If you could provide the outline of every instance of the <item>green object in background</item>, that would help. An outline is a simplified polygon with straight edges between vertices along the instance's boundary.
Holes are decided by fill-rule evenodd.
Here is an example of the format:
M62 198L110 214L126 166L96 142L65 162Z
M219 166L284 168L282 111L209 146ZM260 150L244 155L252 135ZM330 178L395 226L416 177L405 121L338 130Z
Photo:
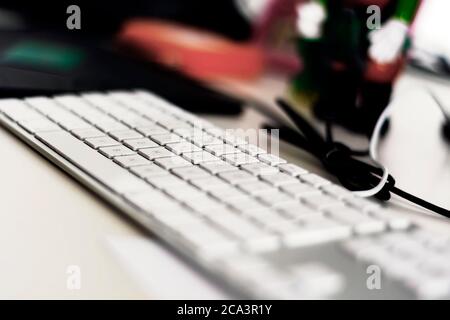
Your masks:
M397 4L396 12L395 13L395 17L403 21L408 24L411 24L414 18L420 4L420 0L399 0Z
M5 62L23 65L49 68L58 71L69 71L80 65L84 58L84 53L80 50L65 46L56 45L51 43L31 41L24 41L26 42L21 42L7 49L4 53L2 59Z

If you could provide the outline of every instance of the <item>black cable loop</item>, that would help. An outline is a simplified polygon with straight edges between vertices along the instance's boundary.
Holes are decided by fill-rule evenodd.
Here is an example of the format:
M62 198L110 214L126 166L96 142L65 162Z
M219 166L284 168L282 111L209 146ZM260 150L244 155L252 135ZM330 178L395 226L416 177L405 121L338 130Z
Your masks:
M342 143L333 141L331 123L327 123L326 134L325 138L314 128L286 102L278 98L276 102L297 126L298 131L288 128L280 130L280 138L310 153L320 160L324 166L331 174L335 175L342 185L348 189L354 191L370 190L378 185L383 174L383 170L375 166L353 157L358 156L369 155L368 151L354 150ZM419 198L400 189L395 186L395 179L389 174L386 182L382 188L375 196L379 200L386 201L391 198L391 192L415 204L434 212L450 218L450 211Z

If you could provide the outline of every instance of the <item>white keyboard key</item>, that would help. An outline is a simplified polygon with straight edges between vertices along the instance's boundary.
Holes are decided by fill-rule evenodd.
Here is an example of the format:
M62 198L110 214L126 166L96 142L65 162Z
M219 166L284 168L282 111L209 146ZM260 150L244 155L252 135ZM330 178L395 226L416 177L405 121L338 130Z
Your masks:
M294 295L292 298L326 299L343 290L345 283L345 277L341 274L320 262L309 262L296 265L290 268L292 273L294 274L294 282L290 289Z
M340 207L344 206L344 203L336 199L324 194L321 194L317 195L310 195L302 197L302 201L312 208L316 210L322 210L327 208L336 207Z
M167 175L170 173L159 166L158 166L154 164L148 164L148 165L133 167L132 166L131 171L139 177L145 179L149 177Z
M91 125L77 117L70 114L66 114L62 115L57 115L59 116L52 115L48 116L51 120L57 123L62 127L68 131L71 131L77 129L86 129L91 127Z
M264 149L260 148L255 145L251 144L245 144L241 145L238 145L237 148L243 152L248 154L252 156L257 156L257 155L266 153L266 151Z
M300 175L307 174L308 172L308 171L294 164L286 163L284 164L280 164L278 167L281 171L286 173L292 176L296 177Z
M62 128L60 127L56 124L44 118L45 119L25 120L20 120L18 123L19 125L29 132L33 134L41 132L58 131L62 131Z
M256 163L246 164L242 165L241 168L246 171L254 175L263 175L274 174L279 173L279 170L275 167L266 164L261 162L254 162Z
M49 132L47 133L38 133L37 138L42 141L57 152L105 185L111 189L121 194L138 190L146 190L150 188L146 183L98 153L92 151L92 149L82 142L66 132Z
M193 179L189 182L198 188L205 191L209 191L213 189L218 188L228 187L230 185L229 184L218 178L214 176L206 178L199 178Z
M248 255L236 254L238 255L231 256L221 261L221 266L225 272L229 273L233 275L238 274L244 271L245 272L255 270L265 269L269 267L269 263L265 259L258 256L252 255Z
M302 222L303 224L300 229L287 233L283 237L283 243L290 247L294 247L314 244L347 238L351 235L351 228L347 226L339 224L328 219L319 216L306 216L311 218L306 219L302 216Z
M330 217L345 224L352 226L355 232L359 234L368 234L378 232L385 230L386 226L385 221L375 219L365 214L352 209L347 207L342 207L340 208L331 208L326 210Z
M181 128L177 129L174 129L173 132L182 137L190 140L196 136L198 135L198 131L201 129L187 128Z
M450 295L450 277L429 277L419 276L416 281L418 283L413 286L419 299L448 299Z
M183 186L187 183L184 181L172 175L153 175L155 176L150 176L146 177L146 181L147 181L155 187L159 189L173 188Z
M181 202L185 202L193 199L202 198L208 198L208 197L205 193L194 187L188 184L184 184L176 187L169 188L165 189L165 193Z
M298 181L298 183L289 184L280 186L280 189L290 195L296 198L306 197L312 195L320 195L321 191L315 188L308 184Z
M184 180L189 180L201 178L206 178L211 176L204 170L197 166L193 166L189 164L190 166L186 167L173 169L172 172Z
M95 106L96 108L113 117L118 119L119 121L124 120L134 119L138 117L140 116L135 112L134 112L119 104L110 104L108 107L104 106L100 107L92 103L90 103L90 104Z
M248 141L240 137L233 134L227 134L226 132L224 137L223 135L223 140L228 143L235 146L244 145L248 144Z
M447 235L443 237L444 236L440 233L438 234L434 234L428 230L424 230L420 229L411 233L413 239L418 242L424 245L427 245L431 242L435 242L433 241L439 240L439 242L443 240L444 242L444 247L447 243L449 239Z
M114 159L115 162L122 166L126 168L131 168L137 166L149 165L152 164L151 162L139 155L135 154L134 155L116 156Z
M198 152L189 152L183 153L183 157L188 160L192 162L194 164L198 164L203 162L216 161L220 160L218 157L214 156L208 152L204 151L200 151Z
M159 108L148 108L148 106L145 106L145 109L135 110L136 112L141 114L145 117L146 117L155 122L158 120L168 121L172 121L176 119L168 113L166 111ZM132 108L136 107L133 104Z
M215 208L219 208L223 205L214 199L208 196L204 195L204 197L190 197L184 201L185 205L186 205L190 208L195 211L202 212L206 210L214 211Z
M294 220L290 219L283 218L285 219L279 219L273 223L270 224L266 226L267 228L268 229L277 234L283 236L283 235L292 234L296 234L296 233L301 231L302 227L300 223L298 223L298 219ZM250 213L245 213L246 216Z
M134 129L139 128L143 128L147 127L152 126L156 123L148 119L143 118L136 114L133 115L130 115L130 117L125 117L122 115L117 116L118 121L119 120L126 125Z
M54 97L54 101L55 101L59 104L70 110L78 110L81 112L81 109L83 112L87 110L95 110L95 106L94 108L89 102L82 99L81 100L79 96L70 94L66 94L62 95L58 95Z
M194 252L197 252L200 256L208 258L213 258L218 256L222 257L228 254L239 252L238 243L229 236L219 233L217 229L207 225L202 226L198 226L192 229L187 229L181 232L180 233L186 241L186 244L190 246Z
M205 224L205 220L200 217L193 214L191 210L183 205L179 204L175 204L177 205L170 209L165 208L158 210L154 210L153 216L161 223L167 228L172 229L177 235L177 236L184 233L187 237L186 230L190 230L191 232ZM173 202L172 198L169 200Z
M237 197L233 198L223 199L223 201L236 210L243 213L253 211L264 210L268 208L269 207L265 206L256 200L252 198L244 196L245 197Z
M417 272L410 272L416 269L409 263L406 265L405 261L397 260L394 255L386 249L376 245L372 245L364 248L360 248L356 253L355 258L359 261L366 263L376 264L383 267L387 275L388 275L399 280L404 281L416 276L417 276Z
M174 168L189 167L193 165L188 161L179 156L171 156L173 157L169 157L159 158L155 159L154 162L162 167L167 170L174 169Z
M180 136L173 133L169 133L167 134L158 134L150 136L151 139L161 145L165 145L170 143L174 143L179 142L184 140L180 137Z
M157 147L155 148L147 148L141 149L139 150L139 154L150 160L159 159L157 158L171 157L176 155L163 147Z
M139 193L134 193L128 194L124 197L136 206L154 215L158 218L169 215L175 215L175 217L172 217L172 221L178 218L176 214L181 211L182 212L184 211L181 206L168 196L160 192L153 190L149 191L151 192Z
M120 107L126 110L126 108L122 106L115 101L111 99L106 95L101 93L98 93L94 92L96 93L91 93L81 94L81 97L89 103L94 106L103 110L107 110L116 107Z
M244 171L240 170L236 171L231 171L219 173L218 176L231 184L235 185L241 183L249 181L257 181L256 177Z
M147 138L142 138L138 139L130 139L124 140L124 144L131 149L135 151L137 151L141 149L148 148L158 147L159 145Z
M357 209L365 212L377 210L381 208L381 206L373 201L362 198L356 197L349 197L351 198L346 198L345 201L348 205Z
M135 153L130 149L122 145L116 145L118 146L103 147L99 148L100 153L104 155L109 158L113 158L117 156L131 155L135 155Z
M295 200L297 199L291 197L286 194L276 190L277 191L272 191L261 193L257 195L257 199L268 206L275 206L283 204L293 204L300 203L299 200Z
M180 155L184 153L194 152L197 151L201 151L202 149L195 145L191 143L186 141L181 141L183 142L174 143L170 143L166 145L166 149L167 148L173 152L178 155Z
M102 137L97 137L89 138L85 139L86 144L87 144L93 148L97 149L101 147L117 146L121 144L117 141L109 137L105 136Z
M204 132L201 134L194 134L194 136L190 139L192 143L202 148L206 146L213 145L219 145L224 144L222 140L215 137Z
M305 174L300 176L300 179L304 182L309 184L315 187L316 188L320 188L331 184L331 182L330 181L319 176L315 174L311 173L307 174Z
M209 162L200 163L200 167L201 167L207 171L214 175L222 172L239 170L236 167L231 165L224 161L220 160L219 161Z
M243 196L242 191L239 190L234 187L230 186L228 187L218 187L213 189L208 192L210 195L219 200L233 198L241 197Z
M244 242L246 249L253 251L260 251L264 250L267 251L275 249L279 246L279 241L276 235L268 233L249 221L237 215L227 216L212 215L209 218L217 225L236 237Z
M197 211L197 213L201 215L203 217L207 217L213 215L220 215L225 216L234 215L237 213L228 207L224 204L221 204L221 206L213 208L215 209L213 210L211 210L207 208L200 210Z
M434 253L428 254L426 250L424 254L420 251L422 250L417 250L418 254L417 255L421 261L417 267L428 276L433 277L450 277L450 261L444 256L439 255L432 254Z
M169 121L161 121L160 124L165 128L172 131L176 129L182 129L184 128L189 129L193 127L188 123L181 120L171 120Z
M255 180L253 181L247 181L241 182L237 184L237 187L247 193L255 196L256 195L266 192L271 191L276 191L277 189L266 183L261 181Z
M391 232L378 237L377 242L382 246L388 248L392 248L398 244L401 243L418 243L417 239L415 237L415 233L413 232L409 233L401 232Z
M45 119L45 117L30 107L22 101L17 99L2 99L0 102L0 112L3 113L16 122L20 120L35 119Z
M248 237L243 237L243 245L245 250L251 252L259 253L260 252L266 252L275 251L280 248L281 244L281 239L275 234L270 233L266 232L260 232L262 233L253 234L251 233L246 236Z
M297 218L306 215L322 215L322 213L316 210L312 209L301 203L281 203L276 205L276 208L286 216L296 219Z
M198 189L190 190L188 194L188 192L184 191L185 186L181 187L169 188L165 190L167 194L176 199L176 200L181 202L192 210L198 212L202 210L210 210L213 208L220 207L219 203L215 201Z
M104 133L93 127L92 127L88 129L76 129L72 130L72 134L78 138L82 140L84 140L88 138L100 137L104 137L105 135Z
M239 150L233 146L229 144L221 143L223 144L211 145L205 146L205 150L217 156L223 156L221 155L231 154L239 152Z
M278 173L266 175L262 175L261 178L264 182L265 181L270 184L277 187L284 185L291 184L297 184L299 183L298 179L295 178L291 176L281 172L278 172Z
M142 107L143 111L151 110L155 103L146 103L150 97L154 97L154 101L159 101L156 99L163 100L147 92L141 91L137 93L125 91L113 91L106 96L114 101L115 100L127 107L131 108L135 110L140 110L142 109L137 107ZM144 101L139 97L149 97Z
M143 138L143 136L139 133L133 130L127 130L125 131L114 131L110 133L110 136L119 141L123 141L122 142L127 139L136 139Z
M140 133L147 137L150 137L154 135L163 134L167 134L170 132L156 124L152 124L154 125L148 125L144 127L137 127L136 130Z
M269 209L265 209L261 210L253 211L248 211L242 214L266 229L271 230L271 227L277 225L287 223L292 223L290 219L280 214Z
M94 123L97 128L106 133L109 133L115 131L124 131L129 130L129 127L126 126L117 121L110 121L108 122Z
M223 160L235 166L239 166L241 165L255 163L259 162L258 158L253 157L248 154L240 152L240 153L225 154L222 157Z
M24 100L26 104L32 106L32 108L37 110L41 113L45 115L49 115L58 112L62 111L63 112L70 112L58 104L53 100L51 98L39 96L37 97L25 98Z
M178 120L173 116L169 114L165 113L152 113L150 116L152 120L154 120L159 124L170 131L171 124L177 123Z
M388 224L391 229L396 230L405 230L412 226L412 221L409 219L398 214L391 213L381 210L374 210L376 211L371 212L370 210L369 215L377 219L383 220L384 221Z
M334 185L327 185L323 187L322 188L323 191L328 194L336 198L341 200L347 198L353 197L352 193L348 190L342 187L332 184Z
M263 162L272 166L275 166L281 164L286 163L286 161L274 155L270 154L259 154L257 157L259 160Z
M72 112L91 124L92 124L98 127L102 130L106 132L116 129L117 130L125 130L129 128L112 117L100 111L90 108L89 110L85 110L81 109L72 110Z
M216 127L211 127L207 128L204 128L204 131L215 137L216 137L222 140L225 135L225 131L223 129Z

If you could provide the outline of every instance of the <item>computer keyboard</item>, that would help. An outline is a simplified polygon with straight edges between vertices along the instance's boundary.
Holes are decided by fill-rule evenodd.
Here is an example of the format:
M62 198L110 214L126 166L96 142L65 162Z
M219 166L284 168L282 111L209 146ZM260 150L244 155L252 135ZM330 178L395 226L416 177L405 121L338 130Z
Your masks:
M107 201L129 215L162 239L177 252L190 260L241 297L261 298L450 298L450 237L433 234L415 225L408 219L371 201L353 196L351 192L319 176L249 143L245 137L238 137L171 104L147 91L116 91L116 92L0 100L0 122L27 143ZM380 267L381 287L373 288L367 283L369 266Z

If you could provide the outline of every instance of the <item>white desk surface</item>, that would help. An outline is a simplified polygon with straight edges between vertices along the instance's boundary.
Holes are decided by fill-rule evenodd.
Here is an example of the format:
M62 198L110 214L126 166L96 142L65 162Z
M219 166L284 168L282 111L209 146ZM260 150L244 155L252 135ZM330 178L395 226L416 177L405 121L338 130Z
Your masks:
M0 298L150 298L117 261L105 244L107 237L143 235L141 231L123 218L119 213L98 199L4 129L0 128L0 248ZM397 86L391 130L381 145L380 158L396 178L399 186L440 205L450 207L450 146L441 140L440 131L441 115L423 89L425 85L432 87L450 110L450 83L431 81L408 74L402 77ZM267 77L256 84L248 85L239 84L236 88L258 99L267 101L284 90L283 84L275 77ZM206 117L223 128L257 128L264 120L263 116L249 109L241 116L232 118ZM308 156L294 148L281 144L281 153L290 161L295 162L314 172L323 173L318 165ZM439 219L427 217L418 209L408 208L402 209L414 219L422 223L428 223L438 232L450 229L449 224ZM82 267L82 290L68 290L66 284L67 277L66 270L70 264ZM399 207L403 202L395 198L392 206Z

